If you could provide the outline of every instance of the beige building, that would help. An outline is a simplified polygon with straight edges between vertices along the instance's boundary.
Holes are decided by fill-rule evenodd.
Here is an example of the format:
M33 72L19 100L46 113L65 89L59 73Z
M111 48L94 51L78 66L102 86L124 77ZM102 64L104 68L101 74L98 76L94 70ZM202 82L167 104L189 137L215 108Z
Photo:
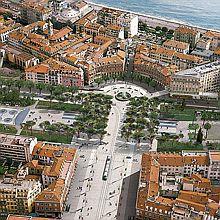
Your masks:
M182 42L170 39L166 40L163 44L163 47L169 49L174 50L181 53L185 54L189 53L190 46L189 43Z
M84 85L83 70L79 67L72 66L66 63L51 58L35 66L25 69L26 79L35 82L40 82L48 84L62 85L67 86L76 86L81 87Z
M22 19L26 22L30 24L35 22L38 21L44 21L48 19L52 12L52 10L46 7L47 6L43 4L45 3L38 3L30 1L24 1L22 4L20 11L21 15L21 19Z
M0 42L5 43L8 39L10 33L21 28L21 25L17 23L16 24L5 26L0 26Z
M129 36L134 37L132 36L137 35L138 31L138 16L136 15L131 15L133 14L123 12L108 8L102 8L98 13L98 23L99 23L105 26L105 27L111 24L112 25L117 25L124 28L128 35Z
M219 32L211 31L207 31L202 37L204 40L209 42L210 41L211 41L210 46L210 50L214 50L218 47L220 47L220 34Z
M39 59L29 53L27 53L19 49L12 46L6 45L5 45L1 47L3 48L1 49L5 50L5 54L4 59L22 69L24 69L33 66L37 65L40 62Z
M15 161L26 162L30 161L31 159L31 154L36 143L37 143L37 139L36 138L28 137L17 136L2 134L0 134L0 149L1 155L0 153L0 158L9 158Z
M192 96L196 98L197 97L206 96L215 97L215 96L219 89L220 83L220 62L218 61L211 63L202 65L194 68L181 71L177 73L172 76L170 88L171 92L171 95L187 95Z
M32 174L38 175L42 180L44 190L36 197L35 204L35 211L38 216L53 217L61 217L65 207L65 203L68 191L70 187L71 181L74 175L76 162L76 149L72 148L68 148L61 146L52 145L41 142L39 142L34 148L32 155L34 160L33 160L27 164L28 172Z
M190 44L190 48L193 49L198 41L200 37L200 33L197 29L185 26L180 26L175 30L174 35L174 40L183 42L188 43Z
M34 201L36 197L41 191L41 183L37 180L15 179L12 177L6 177L2 180L0 180L0 214L4 215L5 214L28 214L32 212L33 210L34 205Z

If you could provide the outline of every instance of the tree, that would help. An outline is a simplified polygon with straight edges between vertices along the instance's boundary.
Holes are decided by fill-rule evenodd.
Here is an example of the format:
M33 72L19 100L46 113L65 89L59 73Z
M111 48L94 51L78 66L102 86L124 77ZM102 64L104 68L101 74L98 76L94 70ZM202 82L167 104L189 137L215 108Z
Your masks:
M51 97L55 88L55 86L50 84L48 84L47 83L46 88L50 93L50 95Z
M24 85L26 83L22 80L16 80L14 83L14 85L18 88L19 92L19 94L21 89Z
M98 84L98 88L102 82L103 82L101 78L97 78L93 81Z
M5 86L5 79L1 77L0 78L0 86L1 90L4 84Z
M5 80L5 85L7 86L8 90L9 91L10 91L12 86L14 83L14 81L9 79L7 80Z
M99 136L100 144L102 144L102 141L104 137L105 134L106 136L107 132L104 130L98 130L97 132Z
M172 35L173 33L174 35L174 30L171 29L167 32Z
M53 86L53 95L57 98L55 99L59 99L60 96L62 96L61 99L62 101L63 94L66 90L67 88L65 86L61 85L55 85L57 86Z
M51 125L49 121L44 121L40 123L39 126L44 132L45 132L45 131L48 127L49 126Z
M189 129L193 129L194 131L194 138L195 138L197 131L197 130L199 127L199 125L197 124L190 124L189 127Z
M39 95L40 94L42 93L42 89L43 91L46 87L47 86L43 83L37 83L36 85L36 89L40 90L39 91Z
M156 87L156 83L155 80L151 80L149 83L149 87L150 86L154 88Z
M200 128L197 135L197 141L196 142L201 144L203 140L203 136L202 129Z
M211 128L211 124L207 122L208 123L205 123L204 127L206 131L205 139L206 138L207 138L209 128L210 130Z
M23 128L31 131L31 136L33 132L33 126L37 123L34 121L26 121L26 123L22 124L22 126Z
M72 86L68 88L69 92L71 92L72 97L73 99L73 95L78 92L79 88L79 87L76 86Z
M139 146L141 141L141 137L142 139L144 137L144 133L143 132L135 131L132 136L137 142L137 146Z
M31 81L27 81L26 80L25 85L29 90L30 94L32 91L32 90L34 87L35 86L33 82Z
M156 26L155 30L158 31L162 30L161 29L161 27L160 26Z
M168 30L168 28L166 27L162 27L162 31L166 33Z

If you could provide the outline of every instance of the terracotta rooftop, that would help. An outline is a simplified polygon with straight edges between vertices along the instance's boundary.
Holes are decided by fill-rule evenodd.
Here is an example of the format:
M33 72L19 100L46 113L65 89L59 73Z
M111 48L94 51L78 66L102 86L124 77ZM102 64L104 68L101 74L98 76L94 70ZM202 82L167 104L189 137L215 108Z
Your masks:
M25 72L38 73L47 74L50 70L54 70L71 71L77 71L80 69L78 68L70 65L60 61L58 61L52 58L51 58L39 64L32 67L26 69Z
M26 216L16 215L12 215L10 214L7 218L7 220L54 220L52 218L48 218L38 217Z
M60 203L64 202L62 201L63 191L64 193L65 180L61 179L58 179L51 184L38 195L35 200L37 202L51 202Z
M55 41L60 39L61 38L65 37L65 36L70 34L72 31L73 30L69 27L65 27L63 28L56 33L52 35L49 39L52 41Z
M169 40L166 40L163 44L164 47L171 47L179 49L184 50L188 48L189 48L189 44L187 43L174 40L170 39L172 40L167 39Z
M180 26L174 31L177 32L178 32L182 34L188 34L195 35L199 32L198 31L197 29L185 26Z

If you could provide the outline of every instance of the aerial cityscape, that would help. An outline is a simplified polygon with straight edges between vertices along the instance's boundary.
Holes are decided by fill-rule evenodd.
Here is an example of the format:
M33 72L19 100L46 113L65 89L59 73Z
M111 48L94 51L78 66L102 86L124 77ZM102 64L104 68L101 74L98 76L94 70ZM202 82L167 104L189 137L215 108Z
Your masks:
M0 220L51 220L55 219L74 220L220 220L220 22L220 0L182 0L148 0L117 0L0 0Z

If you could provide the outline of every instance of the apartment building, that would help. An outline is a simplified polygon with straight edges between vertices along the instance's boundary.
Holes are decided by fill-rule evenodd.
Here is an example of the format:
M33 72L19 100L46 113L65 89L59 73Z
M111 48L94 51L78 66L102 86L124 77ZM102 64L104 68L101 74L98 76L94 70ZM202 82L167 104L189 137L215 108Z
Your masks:
M139 220L150 219L175 219L188 220L197 219L206 220L211 219L215 220L219 219L219 213L220 207L218 199L214 200L212 196L214 192L210 180L216 180L220 177L218 171L216 176L208 170L215 168L211 162L212 158L217 162L219 170L220 151L214 151L207 152L203 151L183 151L182 154L152 153L144 153L142 156L141 169L136 205L136 218Z
M211 31L207 31L204 35L203 33L202 40L203 38L206 42L210 42L209 49L214 51L217 47L220 47L220 34L219 32Z
M10 33L12 32L20 29L22 25L18 23L14 23L16 24L11 24L7 26L6 25L0 26L0 41L1 43L5 43L8 39Z
M32 212L34 207L34 202L36 197L41 191L41 184L39 180L33 179L25 180L27 179L20 179L9 176L5 176L4 178L0 180L0 214L2 215L13 214L28 214Z
M8 45L3 45L5 46L0 47L2 49L5 51L4 60L5 60L13 64L22 69L23 69L37 65L40 62L39 59L29 53L27 53L19 49Z
M35 211L38 216L53 217L58 217L60 218L64 209L64 205L70 185L72 179L75 171L76 159L76 149L71 148L67 148L60 146L52 145L41 142L39 142L34 148L32 155L33 157L33 161L29 162L27 166L29 173L37 175L41 177L44 190L39 194L35 200Z
M20 11L21 17L22 20L29 24L39 21L46 21L50 16L52 12L52 10L47 7L45 3L41 2L37 3L38 2L28 1L24 1L21 5Z
M220 47L219 47L215 49L213 56L214 60L220 60Z
M82 18L77 21L74 23L76 31L76 33L80 33L84 32L84 29L87 23L95 23L97 19L97 14L94 10L90 12Z
M156 46L154 46L150 48L149 53L149 57L160 62L162 62L175 65L178 66L179 69L182 70L194 67L202 64L204 61L202 58L192 55L178 52L173 49L169 49L164 47Z
M51 58L39 64L32 67L26 69L25 72L26 76L26 80L29 80L35 82L40 82L48 84L62 85L67 86L75 86L82 87L84 84L83 70L81 68L69 65L70 64L68 64Z
M137 35L138 31L138 17L137 15L133 15L129 13L126 13L119 11L107 8L102 8L98 13L98 17L97 22L105 26L108 26L109 24L116 25L123 27L128 34L128 36L134 37L133 36Z
M152 62L143 60L141 59L137 59L134 61L133 72L134 72L146 77L154 80L159 84L163 86L169 86L171 78L171 75L177 71L179 69L174 65L170 65L164 66L157 63Z
M100 77L106 76L108 77L117 76L123 73L124 73L125 68L124 64L124 57L125 55L122 51L121 55L123 55L120 58L120 54L109 57L105 57L98 59L97 60L93 67L94 67L92 71L91 71L94 77L93 79L102 78ZM91 78L91 75L90 76Z
M177 73L172 76L170 87L171 93L171 95L187 95L199 98L199 97L204 96L213 96L219 90L220 82L220 61L215 61L217 62L210 63L195 67L195 68L185 70Z
M174 40L187 43L190 44L190 49L191 49L195 48L196 44L198 41L200 37L200 33L197 29L185 26L179 26L176 30L175 28L174 36Z
M182 42L170 39L169 39L165 41L162 46L165 48L177 51L178 52L185 54L188 54L189 52L190 47L189 43Z
M10 158L15 161L23 162L27 162L31 160L31 154L36 143L37 143L37 139L32 137L13 136L13 135L0 134L0 153L1 151L0 158L1 158L7 159L5 158Z

